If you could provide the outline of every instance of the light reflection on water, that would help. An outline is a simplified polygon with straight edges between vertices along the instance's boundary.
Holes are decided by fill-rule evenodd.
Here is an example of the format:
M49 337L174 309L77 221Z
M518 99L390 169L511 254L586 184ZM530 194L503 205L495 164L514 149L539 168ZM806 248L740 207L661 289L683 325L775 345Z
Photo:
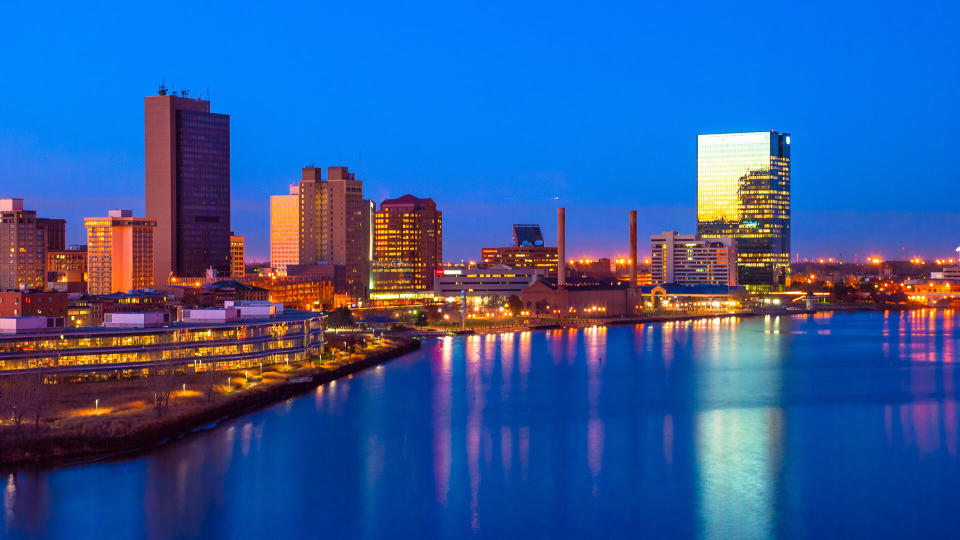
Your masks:
M139 456L68 468L4 473L1 537L314 537L321 533L331 537L572 537L623 536L731 538L850 536L858 537L951 536L955 487L960 481L957 422L956 313L930 310L911 313L827 314L799 317L730 318L426 340L421 351L351 378L329 383L305 396L232 421L223 426Z

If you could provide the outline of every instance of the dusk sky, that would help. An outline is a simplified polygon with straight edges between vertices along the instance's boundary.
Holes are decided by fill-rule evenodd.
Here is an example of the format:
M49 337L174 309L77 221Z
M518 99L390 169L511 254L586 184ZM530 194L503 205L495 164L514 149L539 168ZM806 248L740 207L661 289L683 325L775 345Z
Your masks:
M396 3L391 2L263 3L259 9L230 2L46 4L14 0L0 6L0 197L21 197L42 216L68 218L68 243L86 243L82 218L122 207L144 214L143 96L154 94L162 77L170 87L211 96L213 111L231 115L233 230L248 237L248 260L268 258L269 195L284 193L306 164L360 166L366 196L376 201L409 193L435 199L444 214L444 259L478 259L480 247L510 244L512 223L542 223L549 244L555 244L555 207L567 207L568 255L612 256L627 252L627 210L638 208L641 251L649 251L648 235L666 229L695 233L697 133L776 130L792 133L792 253L802 257L879 254L888 257L949 255L960 242L955 133L960 110L960 9L957 2L913 3L908 10L891 2L645 3L486 2Z

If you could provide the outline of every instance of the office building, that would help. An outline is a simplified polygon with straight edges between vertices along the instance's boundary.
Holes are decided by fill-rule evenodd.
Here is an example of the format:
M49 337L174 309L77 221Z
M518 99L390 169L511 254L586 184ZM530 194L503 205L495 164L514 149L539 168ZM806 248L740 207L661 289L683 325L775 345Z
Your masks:
M473 298L490 298L520 296L522 292L547 273L542 269L532 268L512 268L501 265L489 266L491 267L462 266L445 267L441 270L437 270L435 278L434 296L438 298L457 299L462 297Z
M23 209L23 199L15 198L0 199L0 290L18 289L22 286L28 288L42 288L46 280L45 272L47 239L46 238L46 226L37 223L36 211Z
M362 181L356 179L354 174L349 172L347 167L328 167L327 190L329 221L328 241L329 253L324 253L321 260L344 267L347 292L356 298L363 299L369 295L371 256L371 202L363 199Z
M765 132L698 135L697 190L698 235L704 238L730 237L736 240L738 277L738 283L754 290L769 290L789 285L790 221L790 134L771 131Z
M286 266L300 264L300 194L298 185L289 185L289 195L273 195L270 199L270 222L271 226L270 239L271 267L280 275L286 275Z
M145 160L146 216L156 221L153 274L159 283L168 283L168 276L190 277L203 276L211 266L220 275L230 275L230 126L229 115L210 113L210 101L187 97L187 91L182 91L177 95L169 95L162 85L157 95L145 97Z
M224 308L182 310L178 321L156 313L124 313L104 316L104 327L64 327L61 319L59 327L35 318L0 318L0 335L0 349L0 373L42 368L45 372L74 374L122 372L139 373L157 363L172 364L187 373L201 373L215 363L219 369L255 369L261 366L305 361L320 354L324 344L323 318L316 313L277 309L250 302L228 302Z
M419 198L408 194L398 198L384 200L375 216L374 278L373 282L375 291L432 291L434 287L434 274L442 266L442 213L438 211L434 200Z
M230 239L230 277L237 278L241 278L245 276L245 240L243 235L236 235L231 232Z
M87 289L90 294L107 294L149 288L154 285L153 236L157 221L151 218L133 217L131 210L110 210L107 217L93 217L83 219L88 234L87 261Z
M651 236L651 271L653 284L702 285L700 284L731 286L737 286L736 243L732 238L705 239L695 235L681 235L674 231L665 231L660 234Z
M481 249L481 264L487 266L502 265L517 268L538 268L544 270L548 275L555 276L557 271L558 261L558 251L556 247L545 247L540 225L534 224L514 224L513 229L513 245L504 247L490 247Z
M279 268L294 264L305 265L325 263L343 266L344 272L343 290L337 290L359 301L366 299L369 293L372 250L372 227L373 205L371 201L363 199L363 183L345 167L328 167L326 181L322 177L322 169L312 166L302 168L302 178L296 186L291 186L291 196L296 190L298 210L296 251L286 230L277 232L283 235L282 253L278 253L280 266L272 263L272 267ZM293 202L290 198L277 203L285 208ZM291 220L285 220L282 224L285 228L294 226Z

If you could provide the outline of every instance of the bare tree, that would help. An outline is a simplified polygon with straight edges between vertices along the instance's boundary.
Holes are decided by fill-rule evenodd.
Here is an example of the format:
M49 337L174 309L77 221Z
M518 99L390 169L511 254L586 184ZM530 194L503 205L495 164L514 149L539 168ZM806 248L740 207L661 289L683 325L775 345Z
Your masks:
M149 373L148 380L153 391L155 408L157 412L157 416L161 417L169 405L169 401L174 389L174 381L175 367L171 365L162 366L158 364L151 368Z
M213 402L214 386L218 378L218 372L216 362L209 362L202 374L202 383L204 386L208 403L209 402Z
M34 414L35 426L34 424L35 432L39 432L39 421L47 403L47 397L48 391L46 383L45 369L41 366L31 375L30 386L30 403L32 411Z
M1 377L4 389L3 392L4 399L2 412L5 417L9 413L9 417L16 427L19 428L30 409L31 390L30 379L30 375L26 374L19 374L17 375L10 375Z

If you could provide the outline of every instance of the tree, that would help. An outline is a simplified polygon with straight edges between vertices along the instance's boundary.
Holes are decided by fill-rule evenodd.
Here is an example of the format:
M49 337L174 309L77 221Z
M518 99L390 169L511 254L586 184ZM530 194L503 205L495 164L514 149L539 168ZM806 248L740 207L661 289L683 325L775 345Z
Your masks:
M45 408L47 400L47 388L45 382L46 377L41 366L32 374L30 383L31 389L30 405L34 413L35 427L35 432L39 432L39 420Z
M171 365L164 366L160 365L156 365L150 369L148 380L153 391L154 395L154 403L158 418L163 416L164 411L168 408L170 398L174 390L174 379L175 367Z
M517 295L512 295L507 299L508 308L514 317L519 316L523 308L523 303L521 299Z
M208 362L202 374L202 384L204 385L207 401L211 402L213 401L214 387L218 377L218 370L215 362Z
M341 328L352 327L356 324L355 319L350 309L346 306L340 306L328 314L327 319L327 326L333 328Z
M428 321L427 313L423 310L414 310L414 325L418 326L422 329L426 325Z

